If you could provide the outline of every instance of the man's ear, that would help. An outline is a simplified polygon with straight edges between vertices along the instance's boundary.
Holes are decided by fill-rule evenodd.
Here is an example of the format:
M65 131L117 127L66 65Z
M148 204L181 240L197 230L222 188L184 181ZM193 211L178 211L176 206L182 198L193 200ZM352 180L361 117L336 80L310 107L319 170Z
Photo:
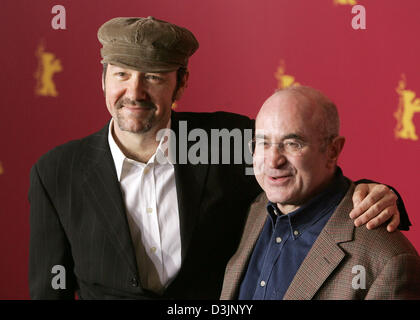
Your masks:
M336 136L332 141L329 145L328 144L327 151L328 163L334 165L334 167L337 163L339 156L340 155L345 143L345 137L341 136Z
M182 80L181 81L180 85L175 95L174 101L178 101L182 96L184 92L184 90L188 87L189 71L190 70L186 70L186 71Z

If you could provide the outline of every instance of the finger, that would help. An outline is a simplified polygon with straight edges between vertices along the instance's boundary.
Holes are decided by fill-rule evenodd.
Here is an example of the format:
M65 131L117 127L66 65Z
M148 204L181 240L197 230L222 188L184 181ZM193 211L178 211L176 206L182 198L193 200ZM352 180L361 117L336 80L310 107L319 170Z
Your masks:
M382 211L386 207L395 205L397 198L395 194L391 189L384 185L380 185L374 184L369 194L363 198L363 200L356 206L355 204L353 209L349 214L352 219L358 218L360 216L370 209L374 204L379 203L378 210L380 211L376 211L376 215L370 216L370 219L374 217ZM355 197L357 202L360 198L360 195L364 194L367 189L368 185L364 184L365 185L359 185L359 194Z
M353 194L352 199L354 207L357 207L360 202L366 197L369 192L369 189L367 185L365 184L360 185L356 186L355 190Z
M367 229L372 230L370 229L374 229L383 224L392 218L395 212L393 207L388 207L375 217L366 224Z
M363 214L360 215L355 221L355 226L359 226L364 224L368 222L377 216L384 210L389 207L391 207L395 206L393 202L386 201L382 199L379 200L381 201L376 201L368 196L368 197L364 199L360 205L364 210ZM384 213L388 215L388 219L391 217L393 212L388 212Z
M375 210L375 204L376 206L376 210L381 210L377 211L376 216L380 211L386 207L386 206L381 207L381 203L377 202L382 199L381 198L378 194L376 194L371 193L363 199L350 213L350 217L353 219L357 218L365 214L368 210L372 211L370 213L370 218L374 217L375 215L371 216L375 211L371 210L373 207Z
M394 214L394 215L389 223L387 227L387 231L390 232L394 232L398 227L400 223L400 219L399 212L398 214Z
M351 219L354 219L358 217L366 211L369 207L367 202L366 201L362 207L361 204L367 195L362 191L355 196L354 194L353 199L353 206L354 206L349 215Z
M360 206L357 206L353 208L349 214L349 215L351 219L355 219L361 215L364 211Z
M388 201L392 202L396 205L398 198L398 196L391 190L393 189L389 189L389 193L388 191L387 193L384 197L384 199L386 199Z

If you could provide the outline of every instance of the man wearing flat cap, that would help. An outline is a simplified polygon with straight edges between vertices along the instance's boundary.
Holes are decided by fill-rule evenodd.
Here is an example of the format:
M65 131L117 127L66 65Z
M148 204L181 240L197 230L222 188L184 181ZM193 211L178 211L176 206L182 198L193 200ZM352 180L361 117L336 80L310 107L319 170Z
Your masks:
M29 198L31 204L30 223L31 228L29 270L30 296L34 299L73 299L76 292L80 299L149 299L153 298L200 299L215 299L219 297L226 263L236 249L249 205L261 191L254 177L245 175L245 160L240 164L183 163L180 145L185 143L187 151L191 144L169 133L178 133L181 125L186 123L189 132L199 128L210 134L211 129L253 129L253 121L244 116L223 112L208 113L174 112L171 105L183 95L188 79L188 59L198 48L198 42L189 30L152 17L144 18L114 18L102 25L98 32L104 69L102 82L107 107L112 117L101 131L82 139L69 142L45 153L32 168ZM362 223L374 218L370 223L374 226L390 219L389 230L395 229L400 221L394 193L382 185L359 184L359 198L367 197L355 210L356 216L365 211L359 218ZM408 228L409 223L400 201L402 228ZM373 198L380 199L376 208L369 208ZM208 157L212 159L212 152L219 154L219 150L210 150Z

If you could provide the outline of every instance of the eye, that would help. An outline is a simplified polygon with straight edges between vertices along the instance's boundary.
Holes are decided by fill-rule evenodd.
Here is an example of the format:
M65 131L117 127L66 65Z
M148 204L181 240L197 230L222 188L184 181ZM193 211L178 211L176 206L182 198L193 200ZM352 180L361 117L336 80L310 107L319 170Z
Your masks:
M122 71L118 72L117 71L114 75L118 78L125 78L127 77L127 73Z
M145 75L144 79L150 82L155 83L161 82L163 79L163 78L157 75L152 74L149 74Z
M268 144L265 140L259 139L255 141L256 145L256 146L261 148L262 147L266 147Z
M284 147L288 150L294 151L299 150L302 148L302 144L300 142L294 141L285 141L284 143Z

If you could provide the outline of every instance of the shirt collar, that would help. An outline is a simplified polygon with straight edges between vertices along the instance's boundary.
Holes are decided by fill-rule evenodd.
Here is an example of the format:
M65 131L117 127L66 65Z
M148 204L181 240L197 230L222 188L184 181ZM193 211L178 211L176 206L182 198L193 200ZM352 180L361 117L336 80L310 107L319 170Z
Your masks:
M299 237L308 227L316 222L328 213L333 212L346 192L349 186L348 180L344 177L341 169L337 167L333 180L324 190L302 206L286 215L281 213L276 204L268 200L267 210L273 221L275 222L277 218L287 219L290 225L292 237L295 239ZM297 234L295 234L295 230L299 230Z
M172 137L170 128L171 122L170 118L156 150L156 151L146 164L152 163L157 164L168 164L173 165L174 161L172 155L169 151L172 143ZM116 169L118 179L120 182L124 162L129 162L133 164L145 165L145 164L126 157L117 144L114 139L112 132L114 123L112 118L109 125L108 136L108 141Z

